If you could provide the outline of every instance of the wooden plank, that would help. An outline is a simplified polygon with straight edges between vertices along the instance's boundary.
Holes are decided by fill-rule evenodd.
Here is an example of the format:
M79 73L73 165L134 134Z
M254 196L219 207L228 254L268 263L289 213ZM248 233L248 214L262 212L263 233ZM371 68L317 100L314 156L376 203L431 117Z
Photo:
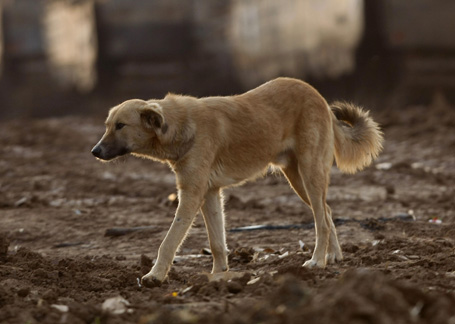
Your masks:
M265 81L281 75L300 77L312 76L335 78L352 71L354 67L354 51L359 42L363 32L363 2L359 0L261 0L251 1L233 0L232 15L228 34L237 71L241 80L246 87L253 87Z

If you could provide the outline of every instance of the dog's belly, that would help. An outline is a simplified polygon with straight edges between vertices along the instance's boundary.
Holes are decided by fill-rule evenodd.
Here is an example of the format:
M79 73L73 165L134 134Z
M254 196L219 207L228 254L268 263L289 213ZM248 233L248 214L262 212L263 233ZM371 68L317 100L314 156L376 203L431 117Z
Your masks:
M209 186L213 188L220 188L233 186L240 185L249 180L254 179L264 174L267 169L268 165L268 164L262 166L258 166L254 168L243 168L239 165L235 170L230 170L226 168L219 167L211 170L209 181Z
M255 150L252 147L251 151L254 151L254 155L242 154L235 152L219 157L212 167L209 179L209 186L213 188L220 188L244 184L242 183L265 175L270 165L282 168L287 166L293 154L294 142L294 138L287 138L278 145L270 147L266 150Z
M286 150L284 151L279 153L272 161L272 165L282 168L284 168L288 166L289 164L292 152L291 150Z

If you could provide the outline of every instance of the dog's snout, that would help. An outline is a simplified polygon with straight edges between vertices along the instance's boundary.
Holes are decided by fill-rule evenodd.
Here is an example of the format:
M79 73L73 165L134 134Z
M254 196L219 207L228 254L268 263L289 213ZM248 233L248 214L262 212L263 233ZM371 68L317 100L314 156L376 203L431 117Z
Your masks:
M98 145L96 145L91 151L91 152L95 157L100 158L101 152L102 151L100 146Z

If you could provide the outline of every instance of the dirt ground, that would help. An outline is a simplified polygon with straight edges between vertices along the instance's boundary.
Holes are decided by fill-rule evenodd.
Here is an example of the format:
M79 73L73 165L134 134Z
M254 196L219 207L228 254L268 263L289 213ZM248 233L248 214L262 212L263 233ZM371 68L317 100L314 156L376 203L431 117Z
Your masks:
M139 286L138 280L151 266L172 219L176 207L174 177L165 165L130 157L108 164L99 162L91 156L90 149L103 133L103 118L68 117L55 119L15 120L0 123L0 323L279 323L455 323L455 108L437 99L432 105L373 112L374 117L383 125L386 139L385 150L373 166L355 175L344 175L334 168L328 200L333 212L345 258L344 262L322 269L305 269L300 266L310 258L314 240L311 211L294 194L282 176L274 174L225 192L230 269L245 275L229 281L209 281L203 274L211 270L211 257L202 217L198 217L174 264L167 281L161 287L150 289ZM235 230L241 226L262 225L290 225L275 229L270 227L248 231Z

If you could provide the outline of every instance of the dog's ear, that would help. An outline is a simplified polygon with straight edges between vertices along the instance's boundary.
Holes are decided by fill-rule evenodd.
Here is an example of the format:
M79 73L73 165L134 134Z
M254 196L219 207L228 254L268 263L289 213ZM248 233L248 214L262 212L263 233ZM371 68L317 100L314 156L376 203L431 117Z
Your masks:
M167 129L168 128L163 115L162 108L159 104L155 103L148 103L146 107L140 109L140 115L141 121L145 128L155 130L160 130L162 134L166 133Z

